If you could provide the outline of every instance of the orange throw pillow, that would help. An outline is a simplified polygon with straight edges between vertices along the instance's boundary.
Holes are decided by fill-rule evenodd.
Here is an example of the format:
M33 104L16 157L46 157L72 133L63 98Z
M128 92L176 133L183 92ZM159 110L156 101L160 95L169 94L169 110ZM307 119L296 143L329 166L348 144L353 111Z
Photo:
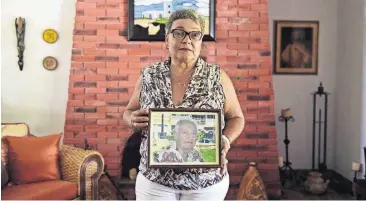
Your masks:
M10 180L16 184L23 184L35 182L55 180L59 180L61 176L60 177L59 160L59 144L62 133L39 137L19 137L7 136L8 146L8 169Z

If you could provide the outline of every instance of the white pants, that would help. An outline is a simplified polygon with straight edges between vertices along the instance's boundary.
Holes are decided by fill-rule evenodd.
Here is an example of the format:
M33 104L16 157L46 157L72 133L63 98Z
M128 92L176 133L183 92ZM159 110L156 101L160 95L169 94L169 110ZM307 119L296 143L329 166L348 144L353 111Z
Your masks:
M220 201L224 200L228 191L229 187L229 176L230 175L226 174L221 182L205 188L197 190L179 190L167 187L153 182L149 180L140 173L138 173L136 180L135 190L136 194L136 200L196 200L220 200Z

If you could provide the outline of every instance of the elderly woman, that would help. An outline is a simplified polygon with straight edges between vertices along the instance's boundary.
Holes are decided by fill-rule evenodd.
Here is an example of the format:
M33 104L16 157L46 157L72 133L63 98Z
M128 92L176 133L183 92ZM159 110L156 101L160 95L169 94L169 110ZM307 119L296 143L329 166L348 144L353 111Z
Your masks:
M158 200L166 199L173 200L198 200L207 199L224 200L229 187L229 177L226 163L220 168L175 169L165 168L149 168L147 162L148 158L147 143L148 112L148 108L188 108L221 109L221 114L223 133L222 138L223 144L221 154L222 161L227 161L226 156L231 144L240 134L244 127L244 117L232 83L227 74L218 65L206 63L200 56L204 27L204 20L192 10L181 10L171 14L167 24L165 42L169 55L165 61L156 63L149 67L142 70L142 74L138 80L133 94L123 116L124 122L135 131L142 131L142 141L140 149L141 157L136 183L136 200L143 200L153 199Z

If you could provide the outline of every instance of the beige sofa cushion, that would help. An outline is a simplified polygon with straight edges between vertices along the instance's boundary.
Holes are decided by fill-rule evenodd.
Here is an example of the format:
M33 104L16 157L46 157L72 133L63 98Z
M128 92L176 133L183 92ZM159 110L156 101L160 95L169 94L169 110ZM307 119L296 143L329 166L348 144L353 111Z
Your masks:
M8 160L8 145L6 139L7 136L11 136L20 137L30 136L30 132L29 127L26 123L20 123L1 123L1 159L5 166L7 166Z
M28 136L30 135L29 128L27 124L25 123L2 123L1 126L1 135L2 137L11 136L21 137Z

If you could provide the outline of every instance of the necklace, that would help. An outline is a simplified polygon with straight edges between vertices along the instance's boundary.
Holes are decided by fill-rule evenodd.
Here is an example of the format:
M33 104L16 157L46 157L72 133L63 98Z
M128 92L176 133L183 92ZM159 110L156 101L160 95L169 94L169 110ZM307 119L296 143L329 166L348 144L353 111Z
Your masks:
M174 73L172 72L174 78L178 84L180 88L184 88L185 86L185 84L180 82L179 81Z
M174 78L178 84L180 88L182 88L186 87L186 84L180 82L177 78L174 72L172 70L171 73L172 73ZM192 75L192 73L189 78L187 79L190 79Z

